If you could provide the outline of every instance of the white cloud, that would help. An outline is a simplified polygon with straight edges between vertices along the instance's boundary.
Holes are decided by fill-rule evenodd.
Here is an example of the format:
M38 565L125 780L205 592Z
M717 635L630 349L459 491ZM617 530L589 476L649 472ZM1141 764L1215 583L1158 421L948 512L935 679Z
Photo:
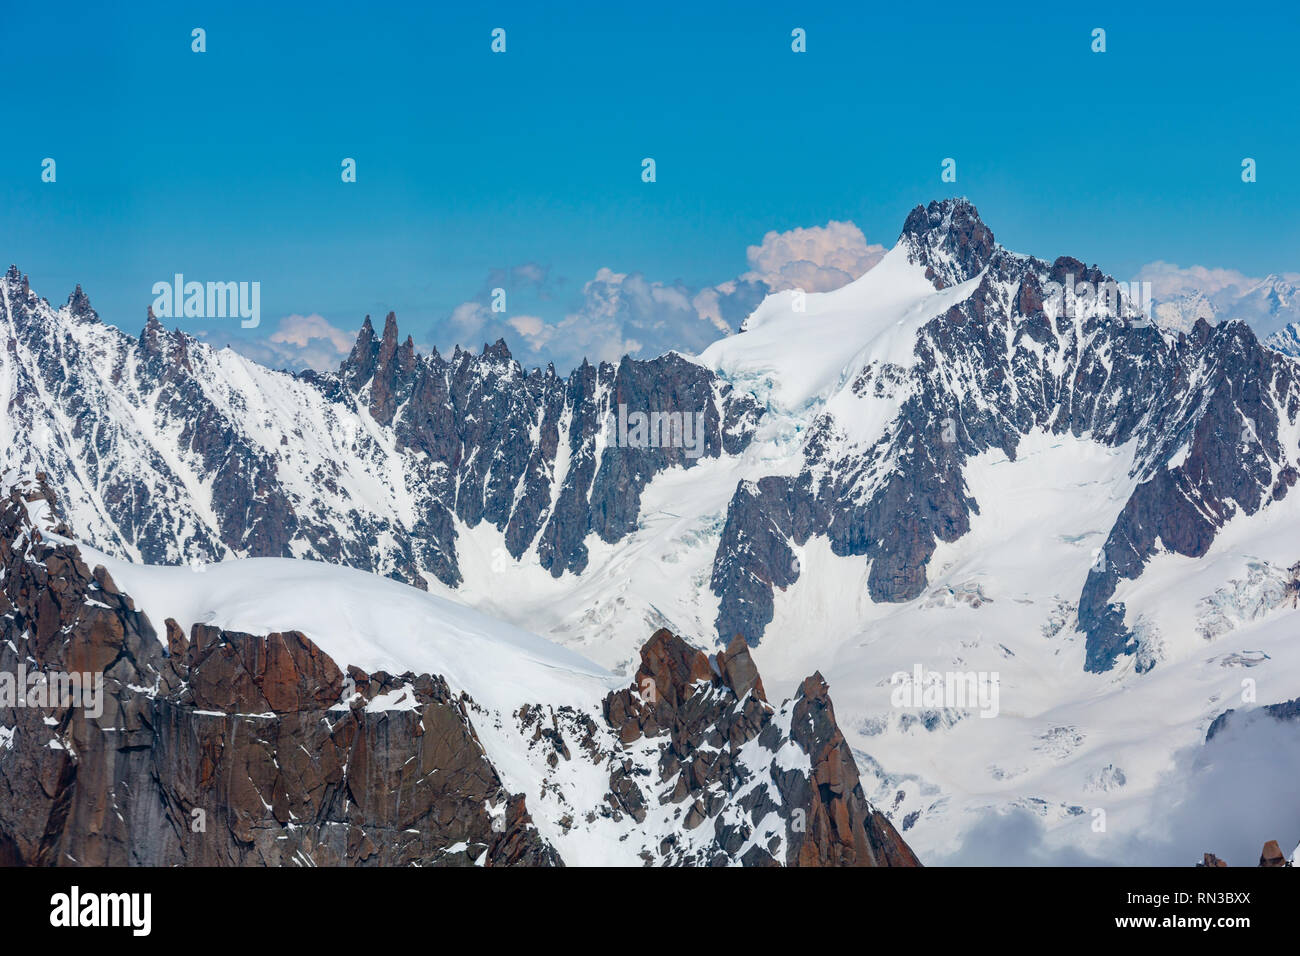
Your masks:
M1294 722L1273 719L1256 712L1239 712L1213 740L1174 753L1170 767L1160 775L1153 791L1121 801L1107 811L1105 833L1093 832L1091 813L1049 831L1040 818L1023 808L983 816L964 832L957 849L935 854L926 864L941 866L1062 866L1099 865L1187 867L1200 860L1204 852L1213 852L1231 866L1253 866L1266 840L1277 839L1285 853L1291 853L1300 839L1300 822L1295 811L1294 768L1300 760L1300 740Z
M469 335L474 335L488 323L491 314L486 306L479 302L471 301L462 303L455 308L450 317L450 321L460 334Z
M723 315L724 299L735 294L739 284L735 281L730 281L716 286L706 288L697 293L692 301L692 305L700 317L708 321L722 333L730 333L733 324Z
M276 332L270 338L270 342L292 345L305 349L311 347L314 342L326 342L332 345L338 353L348 354L356 337L330 324L323 316L314 313L307 316L294 314L281 319Z
M319 371L334 371L351 350L357 334L336 327L319 314L304 315L294 314L281 319L275 332L266 339L235 338L230 341L231 348L261 364L271 367L299 371L310 368Z
M1199 291L1208 296L1229 289L1259 282L1234 269L1212 268L1196 265L1184 268L1172 263L1157 260L1142 267L1137 276L1138 281L1151 281L1152 295L1159 300Z
M747 256L751 270L743 278L762 280L773 291L800 288L808 292L825 292L834 290L859 277L881 260L888 249L878 244L869 244L861 230L853 222L832 220L824 226L800 227L784 232L768 231L760 245L748 247Z
M811 292L830 291L858 278L884 256L885 247L868 243L860 229L851 222L831 221L825 225L766 233L760 244L747 249L749 272L704 288L652 279L640 272L600 267L560 318L547 317L546 302L562 279L552 281L546 269L532 263L491 272L477 298L457 305L438 334L440 346L476 347L480 343L502 337L527 349L530 361L551 361L564 372L586 359L617 362L624 354L649 359L670 350L697 353L723 335L733 333L768 293L797 286ZM510 304L517 305L516 295L524 296L526 314L494 314L488 307L493 287L511 287Z
M642 273L621 273L602 267L583 287L581 306L564 317L556 326L557 336L562 336L573 357L585 356L593 361L618 361L625 354L640 358L649 358L671 349L698 351L718 337L719 330L694 308L692 290L678 283L668 284L647 279Z
M1162 324L1186 330L1198 316L1213 320L1242 319L1252 325L1259 336L1266 337L1300 318L1300 273L1292 272L1253 278L1237 270L1196 265L1185 267L1163 261L1156 261L1141 267L1136 280L1151 283L1151 297L1156 303L1155 310Z
M514 268L511 273L517 282L531 284L535 286L541 286L547 279L547 270L535 263L528 262Z
M554 326L548 326L541 317L530 315L517 315L508 319L507 324L523 337L533 352L539 351L551 341L557 331Z

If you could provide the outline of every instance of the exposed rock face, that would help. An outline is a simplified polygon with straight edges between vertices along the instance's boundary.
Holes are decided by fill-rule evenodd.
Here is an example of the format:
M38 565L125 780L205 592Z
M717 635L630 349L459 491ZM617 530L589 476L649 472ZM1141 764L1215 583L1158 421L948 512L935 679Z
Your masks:
M479 744L464 703L438 677L351 674L352 698L340 705L345 675L310 640L294 632L262 638L196 625L188 639L169 620L166 652L151 625L101 568L87 569L76 547L51 541L30 524L20 497L51 499L39 485L11 495L0 512L1 673L18 671L103 673L102 714L66 700L0 709L0 854L9 865L555 865L560 859L531 824L522 795L508 794ZM402 686L409 687L409 707L377 710L367 703Z
M926 275L938 290L958 284L978 274L988 265L996 250L993 233L980 219L974 207L968 201L931 202L928 207L918 206L913 209L904 223L901 237L909 243L910 258L926 267Z
M660 864L835 866L912 866L921 865L887 819L866 802L851 751L837 725L824 680L818 674L806 679L797 697L777 708L768 703L745 641L738 637L714 661L665 630L660 630L644 648L634 687L608 696L604 715L625 747L646 738L652 767L642 766L639 783L629 761L611 775L611 794L621 810L642 820L651 801L687 808L681 818L682 834L670 833L646 859Z
M1300 721L1300 697L1292 700L1266 705L1244 715L1248 719L1255 719L1259 715L1279 721ZM1215 718L1207 730L1205 742L1209 743L1216 736L1223 731L1234 718L1235 709L1229 708Z
M1276 840L1270 840L1263 847L1259 863L1259 867L1286 867L1291 865L1285 856Z
M1074 302L1069 314L1048 292L1052 284L1085 283L1104 289L1111 277L1068 256L1048 263L1001 249L968 201L954 200L916 208L909 216L899 243L939 289L974 282L970 295L924 325L917 337L911 367L869 363L851 385L855 394L871 398L900 397L901 412L870 448L844 442L844 424L825 412L809 427L800 473L742 482L731 499L710 587L719 599L718 634L741 634L756 645L773 616L773 588L786 588L801 576L792 548L824 535L836 555L862 555L872 560L867 585L873 601L904 602L922 595L935 547L965 535L978 505L967 493L962 471L971 457L994 448L1014 459L1021 438L1032 429L1084 437L1114 447L1136 442L1134 475L1140 480L1110 532L1078 601L1078 625L1087 635L1087 670L1107 671L1121 655L1136 655L1139 671L1155 665L1124 622L1124 607L1110 600L1122 578L1135 578L1159 549L1199 558L1233 515L1250 514L1286 496L1297 480L1297 451L1280 438L1300 413L1300 371L1295 363L1260 344L1249 327L1237 321L1213 327L1202 321L1188 334L1162 334L1125 298Z
M272 372L165 327L150 313L138 340L98 321L80 287L59 311L33 293L15 267L0 279L0 339L8 344L0 362L14 373L14 398L4 413L29 442L0 451L0 468L46 472L87 543L122 557L167 565L245 556L312 557L394 577L421 587L431 576L454 588L463 581L457 553L457 521L471 529L486 521L501 532L505 552L517 559L529 554L556 577L586 569L588 535L613 543L635 529L645 484L663 470L744 450L762 413L752 396L736 393L706 370L673 353L648 361L584 364L562 379L553 368L524 370L501 340L480 352L420 355L389 313L378 337L367 315L353 350L336 374ZM619 444L614 426L620 404L635 412L704 416L700 455L672 446ZM72 330L92 322L93 335Z
M0 505L0 683L22 673L103 675L98 702L43 692L0 703L0 865L560 865L561 853L534 823L524 794L509 793L474 727L476 719L516 724L526 745L511 760L535 760L553 771L536 797L559 794L565 806L613 826L609 837L640 848L638 863L665 865L919 865L887 819L867 804L850 751L835 721L825 682L816 674L780 709L770 704L745 642L739 638L713 660L664 630L647 642L634 684L584 711L537 702L508 715L488 713L439 675L370 673L334 660L299 631L251 635L196 623L187 635L173 620L164 621L164 641L102 567L87 568L42 477L18 485ZM579 762L609 783L593 792L575 786L567 771ZM574 819L546 820L548 833L568 831Z
M903 866L919 865L919 861L884 815L870 806L863 795L855 762L849 747L836 723L826 683L819 673L805 680L795 706L792 724L792 738L813 760L812 793L813 811L807 836L798 842L797 859L800 866L870 865Z
M1277 840L1270 840L1264 844L1258 865L1260 867L1290 867L1294 864L1286 858ZM1198 867L1227 867L1229 864L1212 853L1203 854L1203 861L1195 865Z

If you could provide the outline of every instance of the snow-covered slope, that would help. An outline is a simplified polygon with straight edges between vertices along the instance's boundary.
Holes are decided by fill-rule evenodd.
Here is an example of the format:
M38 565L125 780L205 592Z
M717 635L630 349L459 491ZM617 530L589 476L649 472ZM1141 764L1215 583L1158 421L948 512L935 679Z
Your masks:
M187 633L195 622L252 635L299 630L334 659L370 671L429 673L441 676L485 706L506 714L528 702L590 705L626 681L565 648L457 602L355 569L296 559L256 558L187 567L146 566L118 560L82 545L85 561L104 565L116 581L159 628L170 617Z
M570 865L821 863L909 864L915 859L890 825L867 804L819 678L812 678L780 707L768 704L743 642L710 660L665 631L646 644L638 672L614 676L570 651L450 600L360 571L296 559L242 559L188 568L139 565L113 558L65 536L41 481L16 481L31 527L41 529L44 545L75 547L99 584L98 593L127 594L155 627L161 646L176 648L177 634L192 634L195 642L213 640L213 627L228 640L296 632L363 681L382 673L394 689L364 698L350 676L325 722L342 722L353 707L363 707L366 719L406 711L434 720L416 686L444 680L467 713L474 739L506 790L526 801L528 825ZM228 714L200 709L202 719L235 717L277 741L267 759L276 762L282 748L296 748L293 713ZM167 691L167 678L125 688L152 700ZM827 799L817 782L832 773L836 794ZM23 530L13 543L20 553L31 545L33 533ZM186 704L185 682L167 700L171 707ZM195 656L186 650L181 673L194 674ZM509 801L487 808L500 821ZM309 842L296 862L313 862ZM816 822L829 814L837 821L829 828ZM78 759L95 762L101 755L87 752ZM14 576L0 566L0 583ZM186 787L184 778L163 785ZM0 780L10 770L0 760ZM340 770L350 787L350 767Z
M861 368L873 361L906 367L914 362L916 336L926 322L967 298L979 284L979 275L948 289L938 291L925 275L924 267L911 259L906 244L899 244L861 278L832 292L804 294L790 290L768 296L743 325L740 334L718 340L700 355L699 361L735 384L741 385L769 406L790 412L806 411L845 386Z
M1300 322L1293 322L1269 336L1266 342L1269 346L1294 358L1300 358Z
M1036 433L1022 441L1015 461L994 450L979 456L966 471L969 491L981 507L968 534L935 552L935 576L924 595L904 604L877 604L863 599L865 568L852 566L821 544L802 550L803 578L778 596L772 631L789 637L756 647L755 659L765 674L794 674L814 659L835 682L838 712L878 805L887 806L923 859L937 863L1100 863L1186 865L1210 847L1234 863L1251 862L1264 838L1300 839L1300 798L1293 750L1264 734L1210 760L1223 768L1258 764L1255 778L1197 770L1208 726L1227 708L1247 709L1300 695L1300 642L1296 642L1296 498L1267 522L1230 524L1203 560L1166 555L1123 595L1160 665L1138 675L1135 658L1104 674L1085 674L1083 637L1075 630L1076 596L1131 488L1132 444L1111 450L1086 440ZM926 673L988 674L998 681L995 714L984 718L980 706L895 706L893 675L911 676L918 665ZM787 685L771 679L773 693L784 693Z
M86 562L104 565L120 588L132 596L160 632L169 617L187 634L195 623L256 635L297 629L337 662L372 672L427 674L443 677L454 690L471 696L476 732L509 790L529 795L537 828L569 863L636 865L636 854L652 840L627 841L627 828L604 816L566 830L557 825L561 818L599 809L609 785L603 760L586 760L573 741L579 760L559 784L530 739L533 728L522 726L516 716L521 707L542 705L599 720L603 698L631 681L631 675L613 675L564 648L456 602L357 570L294 559L238 559L190 568L135 565L81 546ZM414 694L400 691L366 705L375 710L418 707ZM612 734L599 734L605 748L613 745Z
M696 356L582 367L564 380L549 370L524 371L500 342L477 355L417 356L390 320L379 339L368 324L337 377L274 374L150 323L138 342L98 323L78 293L59 311L34 298L13 271L5 280L5 320L16 347L1 358L7 463L46 470L91 543L116 557L171 563L264 555L303 556L388 574L547 638L627 679L648 633L663 626L706 648L743 634L771 687L790 693L815 668L833 684L843 729L875 781L873 794L925 854L972 860L991 810L1030 814L1033 851L1123 862L1158 806L1177 796L1178 772L1223 708L1242 707L1241 678L1260 676L1257 705L1300 697L1300 668L1286 644L1294 619L1300 432L1300 368L1235 321L1146 322L1130 303L1051 296L1065 277L1103 287L1108 277L1072 257L1045 261L1003 250L968 202L947 201L912 210L898 244L872 271L833 293L771 295L736 333ZM891 705L889 677L916 667L1002 675L999 717L985 720L950 706L915 714ZM618 405L705 415L706 454L619 446L612 425ZM233 583L220 596L181 608L183 618L214 613L234 629L273 609L274 587L244 605ZM605 677L577 666L572 680L595 695ZM377 660L397 651L381 642L352 649ZM415 626L438 605L417 603L402 611ZM1096 808L1108 811L1109 843L1092 830ZM185 580L223 582L221 564ZM1262 298L1286 305L1286 290L1275 282ZM443 650L435 662L455 673L455 655ZM142 593L168 592L141 579Z

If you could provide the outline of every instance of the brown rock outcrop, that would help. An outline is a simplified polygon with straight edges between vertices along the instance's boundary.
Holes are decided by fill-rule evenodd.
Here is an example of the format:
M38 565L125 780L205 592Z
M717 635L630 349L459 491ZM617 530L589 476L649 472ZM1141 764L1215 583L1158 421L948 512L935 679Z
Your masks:
M1270 840L1264 844L1258 864L1259 867L1290 867L1294 864L1287 859L1277 840ZM1196 864L1197 867L1228 867L1227 862L1208 852L1203 855L1203 861Z
M340 702L345 680L339 666L305 636L294 631L259 637L196 624L189 638L169 619L166 651L147 620L101 568L88 569L76 547L46 542L29 520L24 502L46 494L38 488L0 503L0 674L71 672L102 675L98 707L67 699L28 699L0 709L0 865L556 865L561 860L532 825L522 795L508 794L477 738L464 697L456 696L440 677L356 673L354 699ZM409 687L409 705L401 709L367 707L375 697Z
M850 749L836 722L827 684L818 672L804 680L795 705L792 727L793 738L812 760L812 785L809 827L796 842L798 863L802 866L853 865L878 866L919 866L920 862L885 816L868 804L861 788L859 774Z
M746 641L738 638L712 658L664 629L646 642L632 686L582 706L529 704L508 715L485 710L438 675L371 673L332 659L300 631L253 635L196 623L187 636L175 620L165 620L165 643L102 567L87 568L78 547L47 538L29 519L28 501L54 502L39 482L0 500L0 674L77 672L103 680L96 704L53 697L0 706L0 865L560 865L560 855L533 825L524 795L509 792L480 742L473 720L492 720L495 734L518 730L523 756L560 775L544 782L536 797L556 818L546 820L548 834L594 824L608 839L632 840L630 858L661 865L918 865L889 821L867 803L851 751L835 721L825 681L817 674L779 708L769 702ZM603 798L580 787L561 793L567 764L581 760L609 775Z
M1270 840L1263 847L1259 863L1259 867L1283 867L1290 866L1290 862L1286 858L1276 840Z
M836 723L825 681L817 673L804 682L798 696L778 709L769 704L746 642L738 637L710 663L708 656L666 630L659 630L644 647L633 687L610 694L604 704L604 716L623 745L646 738L662 739L657 764L660 793L653 793L653 780L636 779L632 763L614 761L609 798L615 807L641 821L652 801L680 805L680 825L686 832L712 833L711 841L667 839L650 861L662 864L841 866L916 866L921 864L885 816L870 806L862 789L853 754ZM808 773L792 769L790 759L777 759L777 753L792 744L808 758ZM761 831L774 812L781 820L780 832Z

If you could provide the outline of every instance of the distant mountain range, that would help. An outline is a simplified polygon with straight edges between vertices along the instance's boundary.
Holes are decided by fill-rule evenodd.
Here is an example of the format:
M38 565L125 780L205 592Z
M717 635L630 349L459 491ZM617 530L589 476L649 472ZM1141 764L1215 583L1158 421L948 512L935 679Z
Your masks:
M1295 283L1276 275L1242 285L1229 285L1211 292L1196 290L1176 294L1154 302L1154 318L1161 328L1189 333L1200 319L1212 325L1228 320L1240 320L1249 323L1267 346L1293 357L1300 357L1300 292Z
M1241 320L1251 324L1261 338L1270 339L1283 334L1300 322L1300 292L1295 283L1282 276L1268 275L1262 279L1226 284L1208 291L1196 289L1156 299L1154 311L1156 319L1162 326L1176 330L1189 331L1198 319L1203 318L1212 323L1229 320Z

